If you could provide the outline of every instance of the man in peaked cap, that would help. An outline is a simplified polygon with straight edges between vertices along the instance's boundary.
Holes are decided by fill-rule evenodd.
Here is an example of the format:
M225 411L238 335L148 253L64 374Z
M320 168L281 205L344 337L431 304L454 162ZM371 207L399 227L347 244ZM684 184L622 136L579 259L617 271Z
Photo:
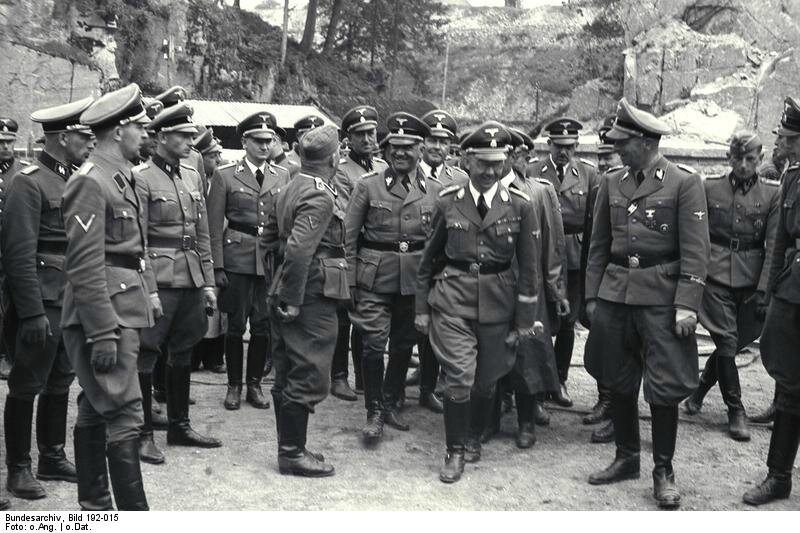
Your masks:
M197 171L181 162L189 155L197 129L192 119L193 109L183 102L163 110L148 126L156 135L156 152L150 161L133 168L136 190L142 203L142 216L147 233L148 255L152 269L148 275L154 278L159 291L163 312L153 326L141 331L141 350L138 362L139 378L143 398L144 422L141 438L140 457L145 462L159 464L164 462L164 456L153 442L153 429L150 414L153 369L158 358L164 359L168 425L167 443L171 445L213 448L222 446L219 440L198 434L191 426L189 416L189 397L192 347L205 335L208 324L206 313L216 310L215 285L202 180Z
M800 217L797 207L800 203L800 107L794 98L786 97L779 127L774 131L778 136L776 146L788 158L789 164L783 175L780 193L780 210L774 246L768 249L769 270L766 293L770 301L761 338L762 363L776 383L774 422L767 459L768 474L764 481L744 494L743 501L751 505L760 505L791 496L792 472L800 441L800 359L796 347L800 341L800 287L795 270L800 258Z
M155 96L154 99L160 101L165 109L181 103L186 100L187 96L186 91L182 86L174 86Z
M78 399L78 412L74 432L75 463L78 480L78 498L81 508L87 510L105 510L113 508L107 480L110 476L117 508L121 510L147 510L148 506L143 486L139 458L139 429L142 423L142 399L137 374L140 329L153 326L153 317L161 313L161 305L153 277L147 274L145 221L140 218L141 203L135 191L131 170L133 162L138 160L144 127L149 121L142 105L139 87L134 83L98 98L81 116L81 123L90 126L97 139L97 146L88 159L69 179L64 192L62 207L67 239L64 267L66 278L61 325L66 351L82 389Z
M387 119L388 138L391 166L382 172L372 171L358 181L347 209L346 228L347 255L350 268L350 284L355 290L355 308L350 314L350 319L363 337L362 372L367 422L361 432L367 444L375 443L382 437L384 423L405 432L410 428L400 417L398 404L405 388L405 380L413 345L417 342L413 324L415 284L417 269L430 228L434 201L441 187L439 180L425 177L419 169L420 145L429 132L425 123L411 114L398 111ZM389 341L389 361L384 373L384 350Z
M426 177L433 177L442 182L443 187L469 178L463 170L451 166L446 163L452 141L457 137L457 125L453 117L443 110L433 110L420 117L430 129L430 133L425 139L422 146L422 159L419 164Z
M150 159L155 152L156 140L155 132L147 128L140 150L140 161L145 162ZM164 106L162 102L154 98L149 98L143 97L143 102L148 118L152 121L160 112L164 110Z
M561 215L566 236L567 268L565 278L570 307L569 314L561 318L555 341L555 351L561 385L559 391L553 397L554 401L565 408L573 405L566 386L575 339L574 326L581 309L582 299L581 295L582 277L580 267L580 254L583 225L586 209L588 193L597 181L597 172L594 164L586 160L575 157L579 133L583 126L577 121L567 118L560 118L548 123L543 129L548 138L550 157L543 162L537 164L532 176L548 179L554 186L558 194L561 207Z
M339 195L337 200L341 209L345 210L356 185L363 177L373 172L381 173L388 168L387 162L376 156L377 146L377 129L378 115L376 109L370 106L363 105L352 108L342 118L341 129L349 146L349 153L340 159L334 182ZM362 353L363 342L357 328L351 328L350 320L345 310L340 310L339 315L339 330L333 360L331 394L336 397L348 401L357 401L357 396L350 386L348 379L348 346L351 350L355 377L355 390L363 393L362 362Z
M37 499L46 496L44 487L32 476L30 450L34 397L39 396L36 415L37 446L39 450L38 479L76 482L75 466L65 456L66 422L70 388L74 375L61 339L61 309L64 286L63 269L66 238L61 212L61 200L67 179L87 157L91 130L78 122L81 114L94 100L88 97L75 102L36 111L31 116L31 121L41 123L46 142L36 164L23 168L14 178L3 213L4 223L0 242L3 264L13 309L7 318L14 321L15 339L15 360L9 376L4 418L9 475L7 485L13 495L26 499Z
M152 120L161 110L166 109L184 102L187 98L187 91L181 86L174 86L155 96L152 100L160 102L163 107L160 110L155 103L150 102L148 106L148 115ZM204 175L203 168L202 156L196 149L192 148L190 155L185 158L184 163L192 167L202 176ZM159 382L158 387L162 386Z
M604 121L598 131L599 142L597 147L598 155L597 169L600 174L604 173L611 168L621 164L619 156L614 149L614 142L606 138L606 134L612 129L615 116L610 114Z
M778 181L760 179L757 170L763 159L761 139L754 132L742 131L734 134L730 142L728 159L731 169L727 174L706 177L704 184L708 204L711 253L708 276L698 319L712 336L716 349L709 358L700 378L700 385L684 403L687 414L694 415L701 409L705 395L718 381L723 399L728 409L728 433L736 441L746 441L750 439L735 360L735 354L760 336L766 309L765 302L771 255L765 258L761 250L771 250L778 222L780 194Z
M439 477L442 482L451 483L460 480L465 462L479 462L481 451L480 438L491 414L493 396L497 381L511 370L515 361L515 347L520 338L533 336L536 327L542 335L542 325L534 322L540 264L534 235L540 233L528 195L516 189L508 189L499 182L507 156L510 135L502 124L490 121L481 125L462 142L461 147L467 158L469 182L454 185L442 190L436 202L432 231L418 270L415 326L421 333L429 335L434 351L445 371L445 390L444 415L447 453ZM514 256L522 267L517 278L511 268Z
M275 382L272 392L277 424L279 472L283 474L312 477L332 476L335 470L322 456L306 449L308 417L328 393L330 369L338 326L336 308L349 300L344 243L344 213L336 202L337 193L332 181L339 161L337 128L329 125L312 129L300 139L301 170L282 192L276 209L272 211L264 235L266 248L280 257L274 280L270 288L270 305L275 318Z
M265 264L263 247L259 238L270 214L275 208L277 195L290 179L289 171L268 161L275 145L280 143L275 117L264 110L246 118L236 127L246 154L242 160L218 167L212 179L207 201L209 227L216 284L220 289L219 309L228 315L228 328L225 341L225 352L227 360L228 388L224 403L226 410L240 409L244 360L243 337L249 320L250 338L247 355L246 378L246 401L258 409L267 409L269 404L262 391L260 385L268 355L270 328L266 305L267 278L271 277L270 264Z
M600 183L596 201L586 277L586 313L591 325L586 351L586 366L591 375L612 389L611 404L616 444L616 458L610 466L590 476L589 483L599 485L639 477L640 449L638 407L639 388L644 381L644 398L650 405L652 423L654 496L661 508L677 508L680 504L680 494L675 482L672 461L676 444L679 403L697 387L698 361L695 329L705 283L710 249L706 200L701 178L692 168L668 162L659 152L660 137L670 132L666 125L649 113L636 109L622 99L619 104L614 125L607 135L626 166L610 171Z
M293 127L295 131L296 142L292 150L289 151L286 156L286 163L293 178L299 170L300 162L299 144L304 134L313 129L324 125L325 121L320 117L316 115L307 115L294 123Z

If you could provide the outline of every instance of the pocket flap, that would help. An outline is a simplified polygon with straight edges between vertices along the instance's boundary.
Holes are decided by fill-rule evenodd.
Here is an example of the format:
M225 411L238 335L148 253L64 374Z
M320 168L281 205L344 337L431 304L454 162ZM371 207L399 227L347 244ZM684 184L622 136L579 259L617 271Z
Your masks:
M392 211L392 207L391 203L382 201L380 200L371 200L370 203L370 207L373 208L382 209L386 210L390 212Z
M50 209L60 209L62 205L62 201L59 197L59 199L51 199L48 201L48 205Z
M134 219L136 215L136 210L132 207L113 207L112 210L114 219Z
M675 198L647 198L645 206L649 208L675 208Z
M506 223L499 223L495 224L496 235L500 235L515 234L520 232L520 222L508 222Z

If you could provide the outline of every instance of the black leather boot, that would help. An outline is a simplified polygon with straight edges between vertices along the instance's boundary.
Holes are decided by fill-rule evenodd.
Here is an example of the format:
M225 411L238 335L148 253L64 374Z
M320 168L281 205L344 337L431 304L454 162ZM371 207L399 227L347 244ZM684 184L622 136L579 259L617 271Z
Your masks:
M282 396L280 393L272 392L271 394L273 401L273 408L275 413L276 423L276 431L279 442L280 440L280 421L282 400ZM306 448L305 452L310 455L314 458L319 461L324 462L324 454L314 452Z
M139 437L116 442L108 443L106 452L108 463L108 468L117 509L121 511L148 511L149 508L143 486L139 456ZM167 375L167 393L169 396L169 379ZM186 370L188 374L192 370L187 366Z
M268 337L264 336L251 336L248 347L247 356L246 383L247 385L246 402L258 409L268 409L270 405L269 401L265 397L261 388L261 381L263 374L265 362L267 355Z
M463 473L465 461L465 445L468 428L470 421L470 411L469 402L462 402L458 403L447 400L444 403L444 417L447 449L444 464L439 473L440 480L445 483L453 483L459 481Z
M554 344L554 348L556 359L556 364L559 378L560 386L558 391L552 395L552 400L558 405L564 407L572 407L573 403L566 386L574 345L575 337L574 324L563 323L557 332Z
M221 441L198 434L190 425L189 412L190 368L186 366L175 367L167 364L167 406L169 422L169 428L167 432L167 441L168 445L189 446L204 448L216 448L222 446Z
M582 420L582 424L589 425L597 424L605 420L609 420L611 416L611 391L598 383L597 387L598 393L598 399L591 411Z
M749 441L751 437L750 432L747 425L745 409L741 400L741 390L738 372L734 357L717 357L717 373L721 392L724 401L728 409L728 432L732 439L738 441Z
M781 499L787 499L790 495L792 487L792 474L794 463L800 443L800 416L790 414L777 409L774 419L774 425L770 443L767 461L768 473L766 479L757 486L747 491L743 496L743 501L750 505L757 506Z
M433 412L439 414L443 413L444 409L443 402L435 393L439 371L439 365L427 336L418 335L418 349L420 353L419 381L420 393L419 404Z
M340 311L338 315L339 323L335 348L331 368L331 383L330 394L335 397L345 401L357 401L358 398L356 394L350 387L348 380L349 348L351 336L350 331L350 323L346 313Z
M544 395L536 395L536 402L534 408L534 416L535 424L541 426L548 426L550 423L550 415L544 406Z
M593 431L590 438L590 443L606 443L613 442L615 438L614 424L612 419L608 421Z
M150 464L162 464L165 460L163 453L158 449L154 441L152 417L152 373L140 373L138 374L142 398L142 405L144 422L140 431L140 461Z
M225 336L225 356L227 359L227 366L228 384L226 396L224 402L225 409L230 410L239 410L241 403L243 361L243 341L241 336Z
M517 447L521 449L526 449L532 447L536 442L534 415L534 410L536 401L534 395L516 392L516 400L518 424L518 431L515 440Z
M681 498L680 493L676 485L672 463L676 442L678 422L678 406L659 406L651 404L653 453L654 467L653 473L654 491L654 497L661 509L675 509L680 506Z
M494 406L494 396L486 397L473 395L469 401L470 411L470 424L465 445L465 461L468 463L474 463L479 461L482 453L481 438L489 422Z
M166 403L166 356L161 354L166 354L166 348L164 345L162 353L157 357L152 374L153 386L153 399L157 402L162 404Z
M504 412L503 399L504 392L501 380L498 384L494 395L492 399L492 407L485 427L481 437L481 443L487 443L496 435L500 432L500 427L502 416Z
M0 380L7 380L11 370L11 363L6 353L0 353Z
M367 412L367 421L362 430L362 434L366 444L374 444L382 438L384 425L383 386L383 357L364 357L362 360L362 374L364 381L364 395L365 405Z
M638 479L640 475L640 441L638 411L638 398L634 396L628 396L612 393L612 418L615 429L616 453L615 458L611 465L604 469L589 476L589 483L593 485L604 485L630 479Z
M319 459L305 450L307 431L308 417L309 413L303 406L292 403L282 405L280 418L278 458L279 472L284 475L292 475L306 477L325 477L333 475L335 471L333 466Z
M405 379L408 371L412 350L410 348L406 350L390 353L383 384L383 394L384 420L385 424L401 431L407 431L411 428L400 415L401 402L404 397L405 389Z
M7 396L4 414L4 426L7 456L6 461L8 468L7 490L15 497L31 500L44 498L46 493L43 487L32 475L30 453L33 410L33 401L25 400Z
M763 424L771 424L774 420L776 409L777 392L775 392L773 399L769 406L762 412L757 415L749 417L749 421L752 423Z
M104 511L113 509L111 495L109 489L109 481L106 460L106 425L100 425L84 427L76 426L73 433L76 467L78 482L78 498L81 509L87 511Z
M710 390L717 382L717 356L715 352L709 357L703 371L700 376L698 388L684 401L683 406L686 413L690 415L696 415L702 408L703 402L705 397Z
M67 414L69 398L69 394L52 395L42 394L38 398L36 422L37 443L39 454L37 473L37 479L44 480L56 480L77 483L77 476L74 465L67 460L65 452Z
M364 384L362 372L363 366L362 362L363 356L363 342L361 334L354 326L351 331L350 344L350 348L352 357L354 372L354 391L358 394L364 394Z

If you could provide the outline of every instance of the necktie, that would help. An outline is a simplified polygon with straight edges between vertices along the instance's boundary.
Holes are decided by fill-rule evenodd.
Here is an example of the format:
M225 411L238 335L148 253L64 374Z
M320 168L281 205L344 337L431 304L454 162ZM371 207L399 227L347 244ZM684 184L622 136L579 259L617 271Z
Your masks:
M409 175L405 175L402 180L402 184L406 191L407 192L411 191L410 190L410 180L408 176Z
M559 182L563 182L564 177L565 175L565 171L564 167L558 166L556 168L559 181Z
M263 171L262 173L261 169L257 169L255 175L255 177L257 181L259 186L261 186L263 182L264 176Z
M642 171L640 171L636 173L635 177L637 184L639 187L644 180L644 175Z
M437 179L437 171L438 167L432 167L431 170L431 177L435 179L436 177Z
M489 209L483 194L481 194L478 199L477 205L477 209L481 219L484 219Z

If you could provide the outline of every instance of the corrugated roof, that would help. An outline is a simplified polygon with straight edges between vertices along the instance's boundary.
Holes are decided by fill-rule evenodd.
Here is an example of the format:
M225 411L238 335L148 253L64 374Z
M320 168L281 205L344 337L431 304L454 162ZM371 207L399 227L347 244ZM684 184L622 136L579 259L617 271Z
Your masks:
M304 117L312 114L320 116L328 124L337 125L330 117L314 106L308 105L288 105L251 102L246 102L211 100L196 100L188 99L185 101L193 107L195 121L206 126L223 126L234 127L245 118L259 111L267 111L275 115L279 126L285 129L292 128L295 122Z

